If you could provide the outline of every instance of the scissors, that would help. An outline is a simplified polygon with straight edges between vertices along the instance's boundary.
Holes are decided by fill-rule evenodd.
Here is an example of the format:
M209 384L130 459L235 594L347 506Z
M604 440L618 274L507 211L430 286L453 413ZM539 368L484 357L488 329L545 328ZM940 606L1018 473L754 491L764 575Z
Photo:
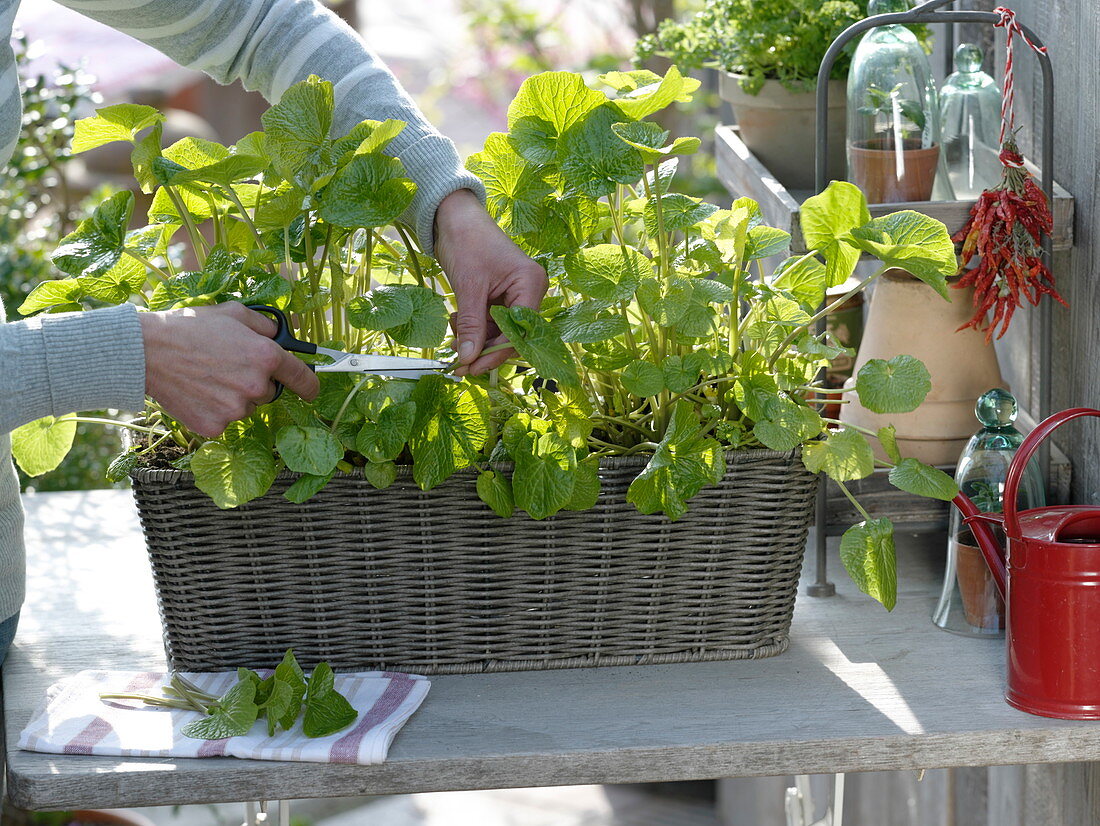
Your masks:
M313 343L297 339L291 332L286 314L280 309L266 305L247 305L250 309L267 315L277 322L277 331L273 340L287 351L327 356L333 360L331 364L306 365L316 372L361 373L391 377L415 379L429 374L450 372L453 365L439 360L371 354L358 354L345 352L319 346ZM276 392L271 402L280 397L284 386L275 380Z

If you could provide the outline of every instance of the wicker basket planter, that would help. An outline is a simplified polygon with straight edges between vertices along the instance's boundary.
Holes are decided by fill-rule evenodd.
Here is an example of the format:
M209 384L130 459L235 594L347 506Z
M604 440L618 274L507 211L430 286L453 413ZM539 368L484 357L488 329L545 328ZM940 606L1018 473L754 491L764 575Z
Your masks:
M798 454L755 450L729 453L727 476L720 485L702 489L680 521L640 514L625 500L626 488L644 464L643 459L611 459L601 468L602 494L595 508L535 521L523 515L501 520L476 498L474 473L459 474L429 492L420 491L407 473L382 492L353 474L338 478L306 505L292 505L280 495L295 477L281 476L267 495L235 510L221 512L193 485L190 475L179 471L136 470L133 486L150 554L170 665L187 671L270 666L291 646L306 667L324 659L338 669L399 669L429 674L755 658L785 651L817 479L804 468Z

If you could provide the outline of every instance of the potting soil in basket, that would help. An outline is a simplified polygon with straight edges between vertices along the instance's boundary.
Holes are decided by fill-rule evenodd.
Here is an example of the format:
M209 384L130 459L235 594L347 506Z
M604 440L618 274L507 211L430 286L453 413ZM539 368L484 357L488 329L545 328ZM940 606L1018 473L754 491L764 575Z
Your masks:
M625 499L628 486L644 466L645 459L609 459L601 465L601 494L595 508L534 521L521 512L506 520L495 515L476 497L476 473L459 473L430 491L420 491L404 468L391 488L378 491L357 474L339 476L309 502L295 506L280 495L296 477L281 475L268 494L234 510L218 510L181 471L139 469L133 473L134 491L149 549L170 663L176 669L199 671L273 666L291 646L305 668L325 660L338 670L408 670L427 674L768 657L785 650L817 478L803 467L799 454L753 450L728 453L724 482L700 491L681 520L641 514Z

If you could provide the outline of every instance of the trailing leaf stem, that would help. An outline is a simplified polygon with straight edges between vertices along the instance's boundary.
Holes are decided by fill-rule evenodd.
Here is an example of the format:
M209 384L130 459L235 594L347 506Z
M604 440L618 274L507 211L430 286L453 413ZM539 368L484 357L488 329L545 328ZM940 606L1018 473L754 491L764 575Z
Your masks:
M838 486L845 496L863 517L865 521L871 521L872 519L869 513L865 510L851 493L843 482L833 479L834 483Z
M823 421L829 424L835 424L845 428L857 431L863 434L877 439L878 435L876 431L848 422L843 422L838 419L823 417Z

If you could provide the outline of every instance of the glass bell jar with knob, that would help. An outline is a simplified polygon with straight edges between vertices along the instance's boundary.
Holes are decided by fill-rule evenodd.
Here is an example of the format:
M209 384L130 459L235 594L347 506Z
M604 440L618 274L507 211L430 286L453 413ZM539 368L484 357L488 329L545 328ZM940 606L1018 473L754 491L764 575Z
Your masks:
M891 203L931 199L940 160L940 114L935 83L928 59L916 36L902 24L891 24L870 29L856 46L847 82L847 144L849 180L863 191L869 203ZM909 0L869 0L868 15L909 11Z
M986 189L996 185L1001 179L1002 166L999 160L1000 111L1002 95L993 78L982 70L983 52L977 45L962 42L956 50L954 58L955 71L946 80L939 92L941 120L941 144L948 175L956 197L965 200L976 199Z
M933 622L945 630L965 636L1001 636L1004 631L1004 604L973 535L963 522L959 510L952 507L949 524L947 556L942 594L933 614ZM1003 490L1009 466L1024 437L1014 426L1018 411L1016 400L1008 391L998 388L984 393L975 404L975 415L982 426L966 445L956 466L955 479L962 493L968 496L983 513L1003 513ZM1033 459L1025 470L1019 490L1019 508L1023 510L1045 505L1044 487L1038 465ZM1005 539L1000 527L994 529L1003 548Z

